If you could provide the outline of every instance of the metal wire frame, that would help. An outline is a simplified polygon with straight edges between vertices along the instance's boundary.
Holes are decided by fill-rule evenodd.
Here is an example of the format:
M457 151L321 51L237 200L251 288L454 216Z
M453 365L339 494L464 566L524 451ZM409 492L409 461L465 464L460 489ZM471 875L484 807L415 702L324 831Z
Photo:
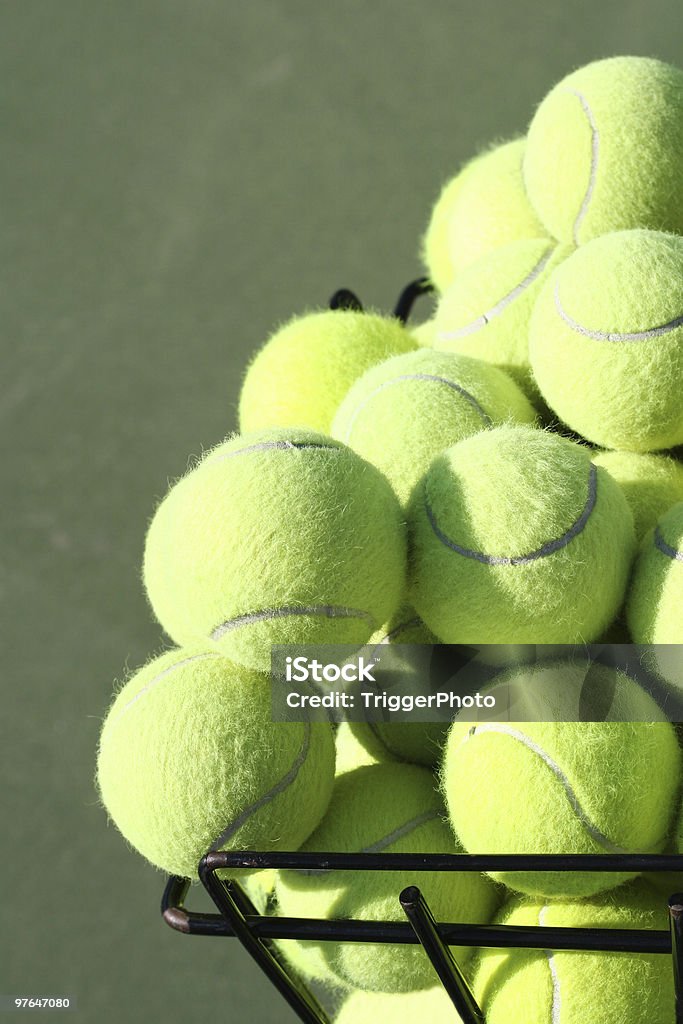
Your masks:
M499 871L683 872L683 855L531 855L282 853L226 852L208 853L199 864L199 877L220 913L216 914L196 913L183 906L191 881L176 877L168 878L162 901L162 914L168 926L186 934L237 937L304 1024L330 1024L329 1016L305 983L280 958L271 940L286 939L404 944L420 943L464 1024L485 1024L485 1018L449 945L467 946L661 954L671 956L675 995L674 1024L683 1024L683 894L673 894L668 901L670 930L647 930L485 925L437 922L417 885L409 886L396 896L408 920L396 921L319 920L259 914L241 886L217 874L233 869L287 869L363 871L416 871L444 871L470 872Z
M429 294L434 291L434 287L428 278L422 277L411 282L403 288L395 304L393 316L403 323L407 323L416 300L423 295ZM363 306L356 293L346 288L341 288L336 291L329 300L329 308L333 310L345 309L362 312Z

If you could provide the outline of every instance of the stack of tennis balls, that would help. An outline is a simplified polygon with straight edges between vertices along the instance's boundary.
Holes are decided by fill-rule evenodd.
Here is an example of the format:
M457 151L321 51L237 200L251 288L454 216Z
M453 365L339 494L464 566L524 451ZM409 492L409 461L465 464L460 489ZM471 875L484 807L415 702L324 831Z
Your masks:
M127 840L151 862L168 872L195 877L200 856L209 849L453 852L655 852L683 847L678 798L681 770L676 734L652 699L612 670L591 671L592 690L608 701L633 700L633 721L412 723L276 724L270 720L269 672L271 645L490 644L494 645L583 644L615 635L642 643L683 643L683 130L683 72L655 60L626 57L594 62L564 78L542 101L525 136L487 150L444 185L423 239L423 257L438 298L432 318L415 330L387 316L354 308L306 311L274 331L246 370L239 405L239 431L210 450L172 486L150 520L142 576L152 610L173 645L123 684L103 724L97 779L108 812ZM560 1002L579 1020L669 1021L670 979L660 960L592 955L457 950L491 1024L524 1014L525 1024L562 1020ZM422 877L426 894L441 919L630 927L660 927L662 895L632 875L497 874ZM414 1019L418 1006L434 1020L456 1020L417 947L281 941L278 954L304 977L347 997L339 1020ZM286 872L246 882L256 903L291 915L403 920L397 892L420 875ZM513 683L522 694L537 670L519 669ZM653 668L675 685L675 669L655 658ZM573 702L558 690L558 709Z

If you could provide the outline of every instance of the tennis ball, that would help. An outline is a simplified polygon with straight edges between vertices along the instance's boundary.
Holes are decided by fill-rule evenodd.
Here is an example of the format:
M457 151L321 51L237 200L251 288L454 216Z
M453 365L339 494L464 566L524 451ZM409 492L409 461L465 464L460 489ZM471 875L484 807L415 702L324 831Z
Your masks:
M469 853L550 854L658 853L664 850L675 807L680 779L680 753L675 732L669 722L580 721L513 722L503 721L472 725L455 721L446 741L441 780L453 828ZM607 873L506 871L492 873L495 879L520 892L549 897L585 896L611 888L634 876L636 872ZM647 709L646 695L633 699L636 710Z
M414 488L436 455L465 437L509 420L531 424L535 418L534 410L519 388L501 370L465 356L424 350L395 357L371 369L352 387L336 413L331 434L383 471L403 505L407 504Z
M683 72L661 61L639 57L617 57L590 63L562 79L541 102L529 127L522 172L529 200L548 231L557 239L578 244L611 231L640 227L683 232L683 195L680 178L683 161Z
M385 763L362 767L336 778L328 814L301 850L323 852L456 853L459 849L447 825L442 821L443 807L429 771L417 766ZM404 871L378 872L309 872L281 871L276 888L280 911L284 916L382 921L405 920L397 897L405 886L418 883L438 919L465 923L486 922L494 911L497 897L495 889L483 876L445 872L419 873ZM420 946L302 941L301 952L310 951L318 970L320 955L339 979L357 988L378 991L401 992L427 988L434 984L433 969ZM456 949L454 955L465 960L472 950Z
M526 196L522 175L522 162L526 140L519 138L495 146L474 158L444 188L434 208L423 244L423 259L431 278L439 292L444 292L465 268L499 247L520 239L546 237L548 233L539 220Z
M462 173L462 182L449 223L449 239L456 275L482 257L511 242L534 238L547 238L548 232L538 218L527 197L522 176L522 166L527 139L517 138L492 148L470 164Z
M419 1021L427 1021L431 1024L458 1024L461 1020L444 988L440 985L414 993L391 994L356 991L350 995L343 1005L339 1014L335 1019L336 1024L381 1024L386 1021L395 1024L415 1024Z
M671 508L659 521L653 530L647 534L641 546L632 577L626 608L627 622L634 641L640 644L675 645L683 643L683 502ZM679 674L681 662L678 658Z
M233 659L254 669L269 670L271 644L361 644L398 608L404 588L406 551L402 513L388 483L378 471L341 443L311 431L289 428L233 437L206 454L202 461L172 488L154 515L147 536L144 561L144 580L150 602L160 623L177 644L200 639L214 641Z
M166 652L137 672L118 693L106 717L99 743L97 776L103 802L122 835L153 864L171 874L196 878L199 860L208 850L251 849L262 851L297 848L318 825L329 803L334 772L334 749L331 727L326 723L272 723L269 678L233 664L216 649L196 646Z
M643 452L672 447L683 442L683 318L683 238L655 231L635 230L607 234L580 247L555 269L539 293L531 318L529 330L529 353L534 376L545 400L565 424L594 443L603 447Z
M664 455L616 451L603 451L591 456L594 464L605 468L622 489L633 514L636 538L639 542L650 529L654 528L659 518L673 505L683 501L683 464Z
M658 954L610 952L556 951L550 949L481 949L473 985L474 993L489 1024L582 1024L589 1021L599 1021L603 1024L669 1024L674 1015L673 975L668 957ZM637 881L606 895L576 902L529 900L511 900L499 914L496 923L510 926L533 927L642 929L646 931L669 930L667 904L645 882Z
M528 349L529 322L535 301L543 285L553 270L572 250L567 246L557 246L549 239L530 239L513 242L486 255L463 271L443 295L436 311L434 325L434 349L456 352L483 360L507 372L528 395L536 398L538 393L531 373Z
M407 517L412 541L410 600L425 623L445 644L541 644L589 642L598 638L615 618L624 596L634 545L632 516L623 493L605 470L591 464L587 450L561 436L523 426L503 426L471 436L438 456L415 491Z
M422 241L421 258L431 281L438 292L442 292L450 285L456 274L450 242L450 221L462 184L462 177L460 173L445 183L432 210L429 223Z
M311 313L291 320L273 334L248 367L239 401L239 423L242 432L278 427L299 426L327 432L337 407L354 381L372 366L394 355L414 350L417 343L397 319L351 310L337 310Z

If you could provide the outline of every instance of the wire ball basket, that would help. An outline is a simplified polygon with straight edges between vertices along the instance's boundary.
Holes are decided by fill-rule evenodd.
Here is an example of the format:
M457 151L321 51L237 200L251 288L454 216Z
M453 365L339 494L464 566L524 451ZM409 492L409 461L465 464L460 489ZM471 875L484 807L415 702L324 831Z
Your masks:
M175 876L168 877L161 902L162 919L174 930L189 935L237 938L302 1022L306 1024L331 1024L332 1019L311 988L283 958L274 943L286 939L360 943L419 944L452 1003L463 1024L486 1024L484 1015L450 946L667 955L671 960L675 1003L672 1024L683 1024L683 894L673 893L668 900L669 930L652 930L467 924L437 921L419 886L422 872L464 872L531 871L639 873L648 872L683 872L683 855L656 854L544 855L401 854L389 853L327 853L224 851L207 853L199 863L199 877L218 913L199 913L184 906L191 880ZM260 913L241 884L222 876L238 870L269 870L414 872L414 883L395 894L406 921L338 920L284 917L276 913ZM423 278L410 282L400 293L392 315L406 324L417 299L433 291L430 280ZM335 292L329 303L331 309L364 309L356 294L345 287Z

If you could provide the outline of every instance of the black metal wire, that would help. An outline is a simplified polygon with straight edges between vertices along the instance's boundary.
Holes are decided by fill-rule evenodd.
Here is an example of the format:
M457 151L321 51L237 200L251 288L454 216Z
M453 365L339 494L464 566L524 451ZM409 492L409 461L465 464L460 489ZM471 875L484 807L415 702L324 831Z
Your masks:
M434 291L434 287L431 281L426 277L422 277L411 282L403 288L398 298L394 308L393 315L403 323L407 322L409 318L416 300L423 295L430 294Z
M328 853L282 852L222 851L210 855L220 861L216 869L279 869L321 870L442 871L469 872L520 871L524 872L553 871L561 872L570 871L618 873L683 872L683 855L645 854L450 854L346 853L332 852Z
M439 932L435 919L421 891L415 886L410 886L400 893L400 902L417 936L432 964L436 973L459 1014L463 1024L485 1024L484 1016L456 960Z
M390 871L539 871L683 872L683 855L532 855L276 853L226 851L207 854L200 864L200 878L220 912L216 915L195 913L184 908L190 880L171 876L166 883L161 907L164 920L171 927L186 934L237 937L270 980L305 1024L329 1024L329 1017L301 979L281 963L269 940L286 939L366 943L421 944L465 1024L483 1024L484 1017L448 947L516 948L661 954L671 955L675 997L675 1024L683 1024L683 894L670 896L670 930L648 930L489 925L437 922L415 886L403 891L400 899L409 921L320 920L259 915L244 890L234 881L227 882L215 874L237 868Z
M678 893L671 896L669 903L669 910L673 966L675 997L675 1018L676 1024L683 1024L683 894Z
M350 310L360 312L364 311L360 300L354 292L349 289L341 288L336 291L329 300L329 308L332 310Z
M200 861L199 868L200 879L224 918L228 921L235 935L304 1024L330 1024L330 1020L317 1000L296 975L290 974L276 957L271 946L255 933L252 924L253 916L247 916L242 910L253 906L246 895L236 883L229 883L218 877L212 854L208 854Z

